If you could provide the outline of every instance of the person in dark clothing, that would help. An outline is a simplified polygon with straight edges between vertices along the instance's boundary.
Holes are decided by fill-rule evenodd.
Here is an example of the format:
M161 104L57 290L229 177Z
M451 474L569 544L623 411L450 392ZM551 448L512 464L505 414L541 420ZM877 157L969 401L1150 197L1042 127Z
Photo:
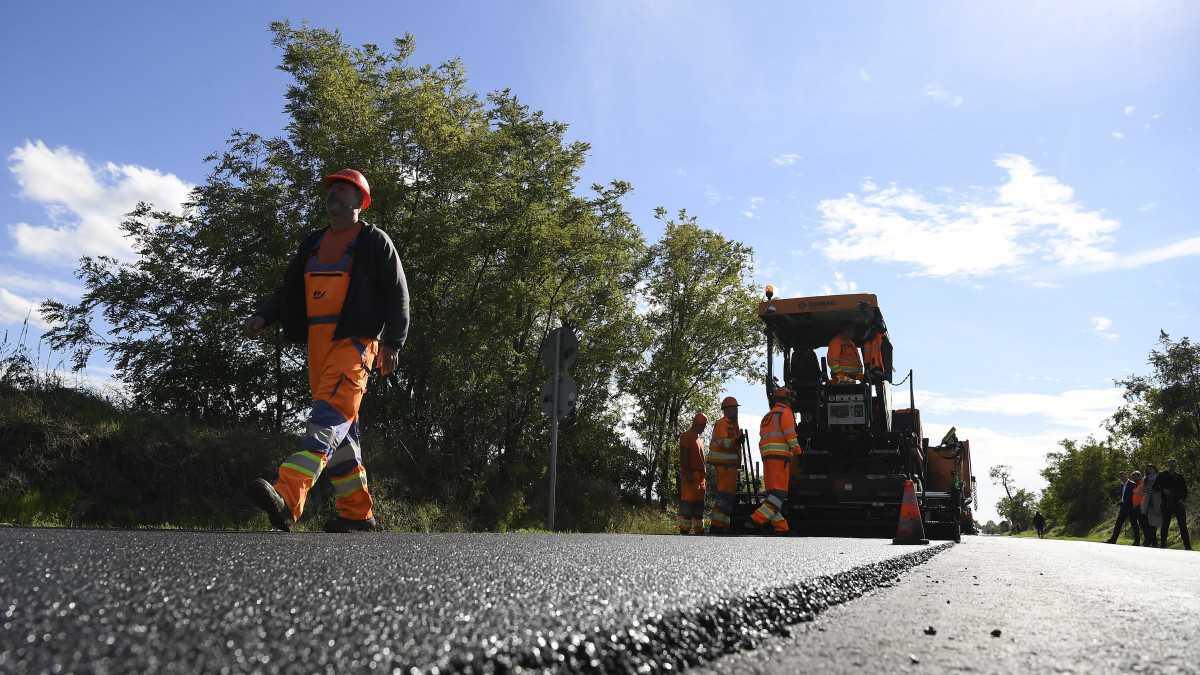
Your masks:
M1133 497L1136 484L1129 480L1128 474L1122 470L1119 475L1122 482L1118 517L1111 537L1105 543L1116 544L1122 528L1126 521L1129 520L1135 541L1140 542L1140 527L1137 518L1133 516Z
M1033 523L1036 529L1039 538L1043 538L1044 529L1046 525L1046 521L1044 516L1039 510L1035 510L1035 514L1033 518Z
M1190 537L1187 527L1185 503L1188 493L1186 481L1183 475L1177 471L1178 461L1172 457L1168 462L1166 471L1159 473L1155 481L1153 489L1162 494L1162 507L1163 515L1161 533L1159 539L1159 547L1166 548L1167 534L1172 517L1176 518L1179 528L1184 550L1191 550Z

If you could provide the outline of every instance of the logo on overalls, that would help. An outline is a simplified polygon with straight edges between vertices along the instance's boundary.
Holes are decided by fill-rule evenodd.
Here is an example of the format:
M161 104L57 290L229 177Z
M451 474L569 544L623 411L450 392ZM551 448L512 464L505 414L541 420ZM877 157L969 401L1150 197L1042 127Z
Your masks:
M313 291L313 300L319 300L324 298L327 291L321 290L319 291Z

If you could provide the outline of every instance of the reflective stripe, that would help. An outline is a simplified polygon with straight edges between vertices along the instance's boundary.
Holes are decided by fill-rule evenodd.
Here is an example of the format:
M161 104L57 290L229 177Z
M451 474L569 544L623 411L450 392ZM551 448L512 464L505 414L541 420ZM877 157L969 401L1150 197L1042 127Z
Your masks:
M314 478L320 473L324 465L324 457L308 451L303 451L290 456L282 465L282 467L291 469Z
M365 470L360 466L358 471L344 477L330 480L338 496L345 496L366 488L367 484L365 476Z

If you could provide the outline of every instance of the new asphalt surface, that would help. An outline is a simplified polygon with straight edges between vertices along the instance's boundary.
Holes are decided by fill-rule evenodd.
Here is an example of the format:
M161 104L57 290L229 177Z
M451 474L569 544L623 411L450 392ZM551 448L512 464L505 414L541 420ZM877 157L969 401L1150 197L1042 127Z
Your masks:
M914 547L892 546L888 540L600 535L211 532L0 528L0 672L498 672L515 671L626 672L676 670L755 647L772 636L787 637L797 623L811 620L818 612L895 582L906 571L948 549L948 543Z

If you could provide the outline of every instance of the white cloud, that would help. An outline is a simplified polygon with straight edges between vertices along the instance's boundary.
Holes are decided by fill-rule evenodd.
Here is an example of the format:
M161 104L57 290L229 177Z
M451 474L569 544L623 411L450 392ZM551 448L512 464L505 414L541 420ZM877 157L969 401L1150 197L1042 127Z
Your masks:
M1130 105L1132 106L1126 106L1124 110L1125 115L1130 116L1128 115L1133 115L1133 114L1135 110L1135 106Z
M835 272L835 279L832 285L826 284L821 287L820 295L845 294L857 291L857 283L852 281L846 281L843 274Z
M1114 339L1120 336L1116 334L1107 332L1112 324L1112 320L1106 317L1094 317L1092 320L1092 329L1095 334L1106 339Z
M1156 207L1158 205L1154 202L1150 202L1137 208L1142 211L1147 212L1153 211Z
M172 175L133 165L119 165L109 162L102 166L90 165L83 155L63 146L50 150L39 140L14 149L9 157L10 169L20 188L17 196L42 204L49 224L38 225L21 222L9 225L9 231L16 243L17 252L30 257L44 259L75 259L82 255L105 254L121 256L130 250L119 227L124 214L132 210L140 200L153 203L156 208L179 212L193 186Z
M1124 134L1121 132L1116 131L1112 132L1112 137L1116 139L1120 139L1124 138Z
M878 190L878 186L869 178L871 177L866 177L859 183L859 188L864 192L873 192Z
M954 94L937 85L927 85L924 90L924 93L935 100L943 102L950 102L955 107L961 106L964 101L963 97Z
M947 415L957 412L971 412L995 415L1026 415L1039 417L1050 424L1088 433L1097 433L1102 422L1113 414L1124 402L1121 391L1115 388L1102 389L1068 390L1056 395L1025 393L1007 393L973 397L947 396L923 391L917 398L923 411L927 409L932 413Z
M773 158L772 160L776 165L783 166L790 166L795 164L797 160L802 159L801 155L795 154L782 154Z
M1200 237L1194 237L1189 239L1166 245L1161 247L1122 257L1113 261L1110 267L1121 269L1133 269L1181 257L1200 255Z
M709 202L710 203L715 204L721 201L722 195L710 187L705 187L705 195Z
M1008 172L1008 181L983 193L991 199L972 198L949 189L938 190L940 202L932 201L920 193L895 186L860 197L851 193L840 199L826 199L817 204L822 216L821 227L831 238L813 246L835 262L867 260L905 263L917 267L916 275L965 277L987 275L1024 266L1033 258L1067 267L1110 265L1116 255L1106 249L1120 223L1072 202L1074 191L1054 178L1042 175L1029 159L1019 155L1001 155L994 163Z
M0 324L11 324L20 325L28 319L30 325L40 330L50 327L41 318L37 308L41 301L15 294L4 288L0 288Z

